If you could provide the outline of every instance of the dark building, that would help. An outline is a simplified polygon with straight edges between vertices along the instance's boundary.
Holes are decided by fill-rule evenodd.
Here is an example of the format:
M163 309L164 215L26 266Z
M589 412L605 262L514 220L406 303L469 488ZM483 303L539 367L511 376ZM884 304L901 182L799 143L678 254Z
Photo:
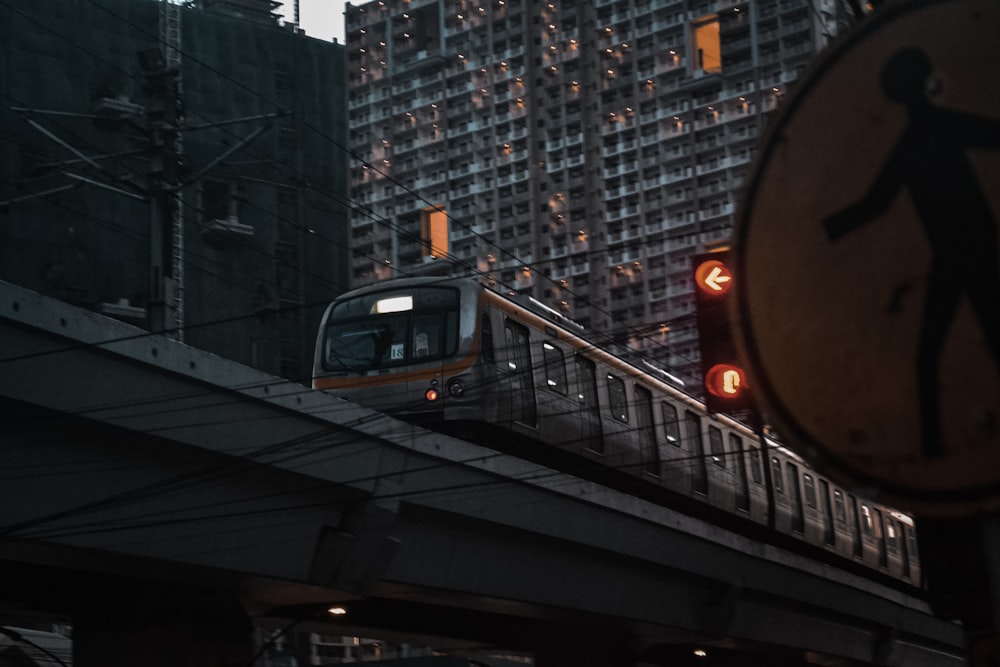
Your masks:
M199 2L192 7L152 0L10 0L0 7L0 278L183 339L186 343L291 379L308 379L315 331L325 302L345 289L347 281L346 99L344 47L309 38L271 16L271 1Z

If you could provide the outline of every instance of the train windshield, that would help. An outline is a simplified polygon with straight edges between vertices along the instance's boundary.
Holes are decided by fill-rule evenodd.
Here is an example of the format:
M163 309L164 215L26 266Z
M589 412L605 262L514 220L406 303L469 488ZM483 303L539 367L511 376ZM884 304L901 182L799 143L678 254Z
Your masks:
M423 287L403 290L381 292L344 300L334 304L326 330L324 364L329 371L364 371L402 366L445 358L454 354L457 348L458 337L459 291L453 288L437 287Z

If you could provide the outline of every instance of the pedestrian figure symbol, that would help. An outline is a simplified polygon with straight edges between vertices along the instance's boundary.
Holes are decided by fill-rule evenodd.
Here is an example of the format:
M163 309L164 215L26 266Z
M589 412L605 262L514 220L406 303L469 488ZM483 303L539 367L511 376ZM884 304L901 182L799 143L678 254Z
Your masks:
M882 69L881 87L887 98L906 107L908 123L865 196L823 220L828 239L833 242L880 217L887 211L901 190L906 189L932 249L916 363L922 447L925 458L936 458L944 454L941 420L939 376L941 356L962 297L967 297L994 363L1000 370L1000 248L997 222L966 152L971 148L1000 149L1000 120L932 105L929 95L933 70L930 58L920 48L905 48L892 55Z

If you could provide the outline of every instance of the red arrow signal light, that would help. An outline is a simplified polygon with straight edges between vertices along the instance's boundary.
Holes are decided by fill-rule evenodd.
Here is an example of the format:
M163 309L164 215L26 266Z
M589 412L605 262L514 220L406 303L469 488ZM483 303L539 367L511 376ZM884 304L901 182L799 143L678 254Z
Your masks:
M699 290L706 294L720 296L726 293L731 288L733 281L732 274L726 264L716 259L709 259L700 263L695 270L695 281Z

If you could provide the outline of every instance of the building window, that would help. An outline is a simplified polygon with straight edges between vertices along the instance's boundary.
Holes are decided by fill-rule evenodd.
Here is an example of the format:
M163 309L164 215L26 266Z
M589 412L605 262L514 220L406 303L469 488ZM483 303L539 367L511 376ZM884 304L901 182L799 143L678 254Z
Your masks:
M439 258L446 257L449 251L448 244L448 217L442 205L434 207L428 207L421 210L421 256Z
M716 14L705 19L700 20L692 24L693 38L696 58L692 65L692 71L702 71L706 73L716 73L721 71L721 52L719 30L719 19Z

